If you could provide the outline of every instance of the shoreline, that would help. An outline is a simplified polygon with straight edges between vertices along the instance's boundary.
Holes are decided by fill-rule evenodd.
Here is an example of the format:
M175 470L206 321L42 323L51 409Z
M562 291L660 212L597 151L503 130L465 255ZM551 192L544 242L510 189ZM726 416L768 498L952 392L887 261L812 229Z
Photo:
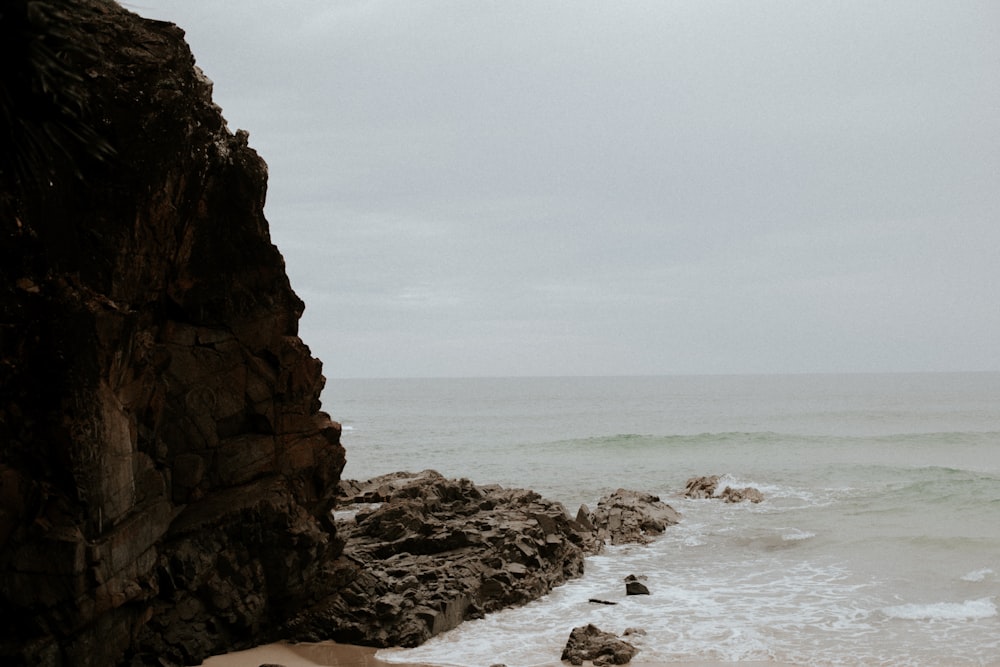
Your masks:
M213 656L202 662L203 667L259 667L266 665L285 667L442 667L428 663L405 663L387 662L376 657L377 648L332 642L296 643L278 642L259 646L251 649ZM629 664L635 667L731 667L737 664L743 667L797 667L791 663L753 661L736 663L720 661L645 662L641 660L633 660ZM556 659L536 664L531 667L565 667L570 664Z

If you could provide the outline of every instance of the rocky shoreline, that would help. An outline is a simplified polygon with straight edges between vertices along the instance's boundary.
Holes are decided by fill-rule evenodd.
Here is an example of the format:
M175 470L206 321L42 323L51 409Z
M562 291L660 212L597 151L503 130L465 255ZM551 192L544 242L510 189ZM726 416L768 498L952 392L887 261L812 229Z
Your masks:
M528 603L583 572L585 556L601 552L604 544L644 543L681 519L679 514L654 495L620 490L600 502L592 513L585 506L572 518L561 504L546 500L533 491L447 479L432 470L419 473L396 473L364 482L342 481L336 513L338 535L346 542L342 555L330 568L344 585L337 592L297 615L287 623L284 636L301 641L328 640L374 646L414 646L469 619L510 606Z
M430 469L418 473L398 472L363 481L341 480L332 516L344 545L342 556L328 564L327 575L338 581L336 592L290 618L279 633L295 646L334 646L413 647L468 620L537 599L568 580L583 575L585 557L603 552L605 545L648 544L683 517L657 496L621 488L601 499L593 511L583 505L573 516L558 502L546 500L533 491L475 484L468 479L449 479ZM559 659L570 664L625 664L639 652L627 639L645 632L640 628L627 628L620 637L589 624L574 628ZM760 502L764 497L755 489L719 489L719 476L691 478L678 494L689 498L733 502ZM651 595L642 575L630 575L621 582L626 595ZM594 598L590 603L613 605L618 603Z

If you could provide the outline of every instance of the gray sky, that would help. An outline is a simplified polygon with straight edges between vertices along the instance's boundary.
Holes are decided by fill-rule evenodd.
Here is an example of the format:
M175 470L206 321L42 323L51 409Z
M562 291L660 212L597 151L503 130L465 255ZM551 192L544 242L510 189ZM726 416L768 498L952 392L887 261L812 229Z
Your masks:
M266 213L295 289L308 305L299 332L331 377L359 377L1000 370L1000 3L920 0L569 2L522 1L140 0L131 10L181 25L232 130L243 127L271 170Z

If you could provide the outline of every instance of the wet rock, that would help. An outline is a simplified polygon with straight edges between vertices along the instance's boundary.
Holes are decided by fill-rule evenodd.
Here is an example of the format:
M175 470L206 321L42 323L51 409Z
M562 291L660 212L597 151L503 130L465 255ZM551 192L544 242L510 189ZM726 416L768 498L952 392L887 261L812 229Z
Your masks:
M707 499L715 497L715 493L719 482L719 476L715 475L711 476L706 476L691 478L687 480L684 494L686 498L699 499Z
M656 495L623 489L619 489L613 493L601 499L596 508L590 515L590 521L600 539L615 545L629 543L645 544L651 542L653 537L660 534L669 526L680 522L681 515L671 507L661 501Z
M737 489L727 486L720 492L717 490L721 478L717 475L692 478L687 480L684 495L689 498L698 499L720 499L728 503L737 503L747 501L758 504L764 500L763 494L757 489L753 487L746 487L742 489Z
M764 499L763 494L757 489L753 487L746 487L742 489L735 489L728 486L723 491L721 495L723 501L729 503L737 503L747 501L754 503L761 503Z
M634 575L630 575L625 578L626 588L626 595L649 595L650 592L647 586L640 581L640 578Z
M584 661L593 661L594 665L601 665L614 664L619 665L628 663L638 653L638 649L631 644L620 639L614 634L602 631L592 624L573 628L560 658L574 665L582 665Z

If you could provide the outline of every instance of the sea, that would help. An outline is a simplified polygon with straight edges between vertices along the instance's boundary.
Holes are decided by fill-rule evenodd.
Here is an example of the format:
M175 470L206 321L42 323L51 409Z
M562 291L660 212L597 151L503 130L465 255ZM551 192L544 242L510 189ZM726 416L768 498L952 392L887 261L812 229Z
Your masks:
M1000 664L1000 373L896 374L329 380L323 406L342 426L348 462L343 477L363 480L389 471L434 469L446 476L533 490L564 505L570 514L620 487L654 493L681 513L682 520L649 545L613 546L586 560L584 575L530 604L469 621L417 648L381 650L377 657L384 661L477 667L501 663L511 667L556 664L571 628L590 623L615 634L639 628L630 638L642 663L755 662L807 665L947 666ZM759 505L683 498L686 479L704 475L723 475L723 485L757 487L766 497ZM626 576L642 577L651 595L625 596ZM618 604L592 604L592 597Z

